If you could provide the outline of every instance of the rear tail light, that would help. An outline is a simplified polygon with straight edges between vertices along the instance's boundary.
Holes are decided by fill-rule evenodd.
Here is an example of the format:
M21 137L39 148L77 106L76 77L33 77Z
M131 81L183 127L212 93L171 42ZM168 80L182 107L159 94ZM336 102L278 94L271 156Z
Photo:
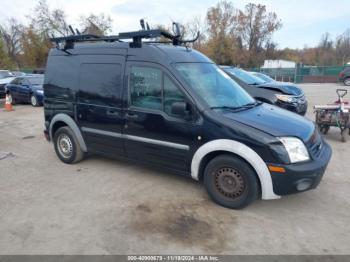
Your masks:
M344 72L340 72L339 76L342 77L344 77L345 73Z

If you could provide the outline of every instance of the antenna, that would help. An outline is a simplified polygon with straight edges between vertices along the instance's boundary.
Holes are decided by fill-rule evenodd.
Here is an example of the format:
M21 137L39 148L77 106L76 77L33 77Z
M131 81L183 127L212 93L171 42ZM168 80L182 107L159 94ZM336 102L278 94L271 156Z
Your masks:
M142 30L145 30L145 24L144 19L140 19L140 23Z
M75 34L75 33L71 25L68 26L68 27L70 31L71 31L74 36Z
M176 37L180 37L181 35L180 27L178 23L174 22L173 21L172 28L173 26L173 31Z

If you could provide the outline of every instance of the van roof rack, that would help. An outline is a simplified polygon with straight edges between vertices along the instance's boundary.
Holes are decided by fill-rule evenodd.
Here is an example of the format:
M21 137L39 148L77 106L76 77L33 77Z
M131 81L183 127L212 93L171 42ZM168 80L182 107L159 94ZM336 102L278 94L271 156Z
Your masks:
M171 43L174 45L178 45L195 42L199 36L199 31L195 38L190 40L183 40L180 31L180 27L178 23L173 22L173 29L175 34L170 33L162 29L150 29L147 22L147 29L145 29L144 22L141 18L140 23L143 30L128 32L122 32L117 35L107 36L99 36L91 34L82 34L76 29L76 34L70 25L69 27L72 33L72 35L61 37L53 37L49 39L56 44L56 48L68 53L67 49L73 49L76 42L90 42L95 41L116 42L114 41L122 42L122 40L130 39L134 40L128 44L132 48L140 48L142 45L142 39L149 39L163 37L171 41L149 41L144 43ZM60 49L59 44L64 42L64 47Z

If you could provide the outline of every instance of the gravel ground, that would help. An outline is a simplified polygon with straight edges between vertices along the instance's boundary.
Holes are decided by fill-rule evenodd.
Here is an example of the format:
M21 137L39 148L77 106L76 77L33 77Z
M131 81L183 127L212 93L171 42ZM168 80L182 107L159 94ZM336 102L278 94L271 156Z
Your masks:
M75 165L66 165L59 161L54 152L52 144L46 142L42 133L43 127L43 109L19 104L12 113L0 111L0 254L182 254L350 254L350 181L348 170L350 170L350 142L341 144L339 132L335 129L330 130L326 138L333 148L333 157L322 182L316 190L284 197L279 200L257 201L244 210L236 211L223 208L210 201L202 185L189 179L143 167L99 157L90 157L84 161ZM310 103L308 117L314 119L312 106L336 100L335 89L339 86L332 84L306 84L302 86Z

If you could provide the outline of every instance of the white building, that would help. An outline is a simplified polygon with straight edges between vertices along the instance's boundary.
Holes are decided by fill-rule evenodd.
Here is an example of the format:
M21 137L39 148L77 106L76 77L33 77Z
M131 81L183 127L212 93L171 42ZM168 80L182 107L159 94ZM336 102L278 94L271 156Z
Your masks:
M296 63L292 61L282 60L265 60L263 65L262 68L294 68L296 67Z

